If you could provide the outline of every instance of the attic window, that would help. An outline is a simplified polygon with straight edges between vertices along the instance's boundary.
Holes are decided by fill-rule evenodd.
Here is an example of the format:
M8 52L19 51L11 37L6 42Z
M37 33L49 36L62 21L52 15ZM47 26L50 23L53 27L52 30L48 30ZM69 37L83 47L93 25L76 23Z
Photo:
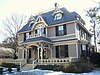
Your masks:
M60 20L62 18L62 14L60 13L58 13L54 15L54 20Z
M34 23L34 21L30 21L29 25L31 28Z

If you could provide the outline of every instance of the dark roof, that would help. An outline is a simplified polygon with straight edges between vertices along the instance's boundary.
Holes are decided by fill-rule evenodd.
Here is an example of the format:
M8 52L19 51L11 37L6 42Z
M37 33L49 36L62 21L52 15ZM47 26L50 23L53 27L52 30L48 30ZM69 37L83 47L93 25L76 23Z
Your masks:
M54 41L52 42L60 42L67 41L78 40L77 38L73 38L73 39L62 40Z
M71 12L72 15L76 18L79 14L75 12Z
M49 26L52 25L61 23L66 22L72 21L76 19L66 8L62 8L60 9L63 13L63 15L62 19L58 20L55 21L53 16L52 15L54 11L55 10L42 14L41 15L45 21Z
M76 18L75 18L78 14L75 12L70 12L65 8L63 8L59 9L63 12L63 15L62 19L58 20L55 21L53 16L52 15L54 11L54 10L44 13L40 14L44 20L48 25L49 26L56 24L63 23L63 22L67 22L76 20ZM22 29L17 32L21 32L26 31L28 30L31 30L31 26L32 27L31 25L30 27L28 22ZM37 14L34 18L36 19L38 15ZM34 24L33 23L33 25L34 25Z
M46 38L41 36L41 37L32 38L25 40L27 41L21 42L23 43L34 42L39 41L43 41L52 42L50 39Z

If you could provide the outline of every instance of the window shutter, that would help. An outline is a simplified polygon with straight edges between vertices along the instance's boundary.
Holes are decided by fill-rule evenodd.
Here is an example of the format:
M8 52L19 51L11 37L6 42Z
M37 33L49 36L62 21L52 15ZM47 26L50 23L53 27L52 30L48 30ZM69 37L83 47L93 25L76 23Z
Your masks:
M56 28L55 31L56 29L55 33L56 31L56 36L58 36L58 26L54 27Z
M44 28L44 34L46 34L46 28Z
M83 53L82 44L81 45L81 53Z
M56 58L59 58L59 46L55 46L56 50Z
M64 35L68 34L67 33L67 31L66 26L68 25L64 24L63 27L64 31Z
M65 57L68 57L68 45L65 45Z
M31 32L29 32L29 35L31 35Z
M24 42L26 39L26 33L24 33Z

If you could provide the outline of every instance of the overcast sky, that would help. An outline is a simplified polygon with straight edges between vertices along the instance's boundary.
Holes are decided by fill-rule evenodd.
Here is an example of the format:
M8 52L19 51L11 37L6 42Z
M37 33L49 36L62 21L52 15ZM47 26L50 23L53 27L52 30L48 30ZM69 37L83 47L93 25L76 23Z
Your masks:
M74 11L75 11L81 15L82 17L86 22L86 26L89 30L89 26L90 26L88 18L84 15L87 13L83 10L87 10L91 7L92 7L96 6L96 2L100 2L100 0L0 0L0 30L4 32L4 27L2 23L2 19L3 21L8 15L9 17L12 13L16 12L20 14L20 13L25 15L28 16L33 15L40 12L50 9L54 8L54 3L58 3L60 7L64 7L71 12ZM1 43L4 39L4 38L0 33L0 41Z

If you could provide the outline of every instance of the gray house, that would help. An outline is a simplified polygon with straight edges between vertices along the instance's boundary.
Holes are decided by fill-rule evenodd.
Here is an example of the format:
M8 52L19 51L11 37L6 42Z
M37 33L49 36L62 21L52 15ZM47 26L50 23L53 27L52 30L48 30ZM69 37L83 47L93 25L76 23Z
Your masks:
M91 41L91 36L92 36L84 26L85 24L84 20L81 17L78 13L74 12L70 12L65 8L60 8L55 5L55 9L53 10L47 11L34 16L31 16L28 21L26 25L20 30L19 29L18 34L19 40L18 38L19 43L18 52L18 59L23 59L28 61L27 64L29 63L40 64L52 64L67 63L77 61L78 57L79 59L83 51L85 51L88 57L90 53Z

